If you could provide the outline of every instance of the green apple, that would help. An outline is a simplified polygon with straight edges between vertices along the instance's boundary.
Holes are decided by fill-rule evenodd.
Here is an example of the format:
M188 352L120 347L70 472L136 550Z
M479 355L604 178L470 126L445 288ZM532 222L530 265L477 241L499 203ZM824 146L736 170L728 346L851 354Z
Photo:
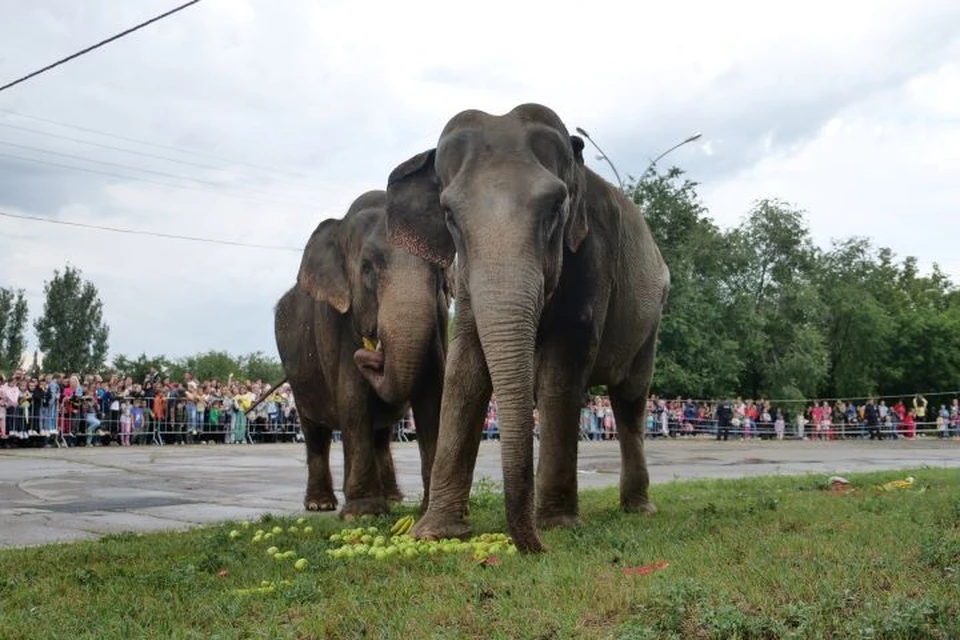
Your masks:
M300 558L294 563L294 567L297 571L301 571L305 570L308 566L308 560L305 558Z

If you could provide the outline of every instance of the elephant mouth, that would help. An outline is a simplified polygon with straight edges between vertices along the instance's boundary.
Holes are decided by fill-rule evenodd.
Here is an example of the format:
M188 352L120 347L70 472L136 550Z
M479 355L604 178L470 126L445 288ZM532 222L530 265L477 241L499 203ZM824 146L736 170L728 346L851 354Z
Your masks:
M382 380L384 373L384 356L382 342L378 340L375 342L369 338L363 337L363 347L357 350L354 354L354 360L356 365L367 378L373 382L377 380Z

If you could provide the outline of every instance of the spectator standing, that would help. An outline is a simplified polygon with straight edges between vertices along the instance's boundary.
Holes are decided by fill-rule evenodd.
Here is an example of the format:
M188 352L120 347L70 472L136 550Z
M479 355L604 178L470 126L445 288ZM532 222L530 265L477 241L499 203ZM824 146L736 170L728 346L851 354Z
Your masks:
M717 406L716 413L717 425L717 434L716 439L726 441L729 439L729 434L734 414L732 406L728 400L721 400Z
M880 428L880 419L878 407L874 403L874 399L870 396L864 408L864 416L870 440L882 440L883 438Z

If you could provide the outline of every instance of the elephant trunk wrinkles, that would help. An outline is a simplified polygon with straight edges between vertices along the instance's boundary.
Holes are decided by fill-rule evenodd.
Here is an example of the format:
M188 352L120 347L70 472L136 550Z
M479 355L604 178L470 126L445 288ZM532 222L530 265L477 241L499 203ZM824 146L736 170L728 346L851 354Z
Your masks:
M539 551L543 548L534 525L533 396L535 338L542 301L542 277L536 274L524 279L514 271L501 274L486 274L477 278L479 286L471 287L471 296L480 340L488 366L495 395L498 403L506 514L509 532L520 551Z
M380 314L379 337L383 341L384 359L383 375L369 379L375 391L386 403L399 403L409 398L420 375L422 366L429 356L428 350L436 329L436 300L408 298L402 301L386 300L381 304Z

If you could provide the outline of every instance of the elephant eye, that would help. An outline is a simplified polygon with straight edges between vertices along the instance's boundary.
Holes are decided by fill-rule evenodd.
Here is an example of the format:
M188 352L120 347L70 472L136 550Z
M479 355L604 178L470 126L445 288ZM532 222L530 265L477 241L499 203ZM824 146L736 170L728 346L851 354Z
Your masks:
M361 263L361 276L366 287L371 288L375 288L376 282L376 269L374 263L368 259L364 259Z
M448 208L444 208L444 219L449 231L456 237L459 233L459 227L455 216L453 212Z
M564 206L566 202L566 197L558 199L551 208L546 220L546 228L548 237L552 236L562 221L564 210Z

